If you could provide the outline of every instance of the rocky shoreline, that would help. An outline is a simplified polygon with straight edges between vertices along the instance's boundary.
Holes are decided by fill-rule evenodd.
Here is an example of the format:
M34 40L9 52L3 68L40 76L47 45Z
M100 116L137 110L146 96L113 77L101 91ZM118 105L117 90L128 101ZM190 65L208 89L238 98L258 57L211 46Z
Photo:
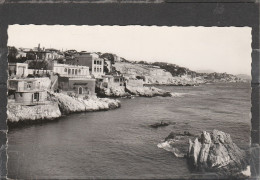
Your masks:
M149 97L160 96L167 97L174 96L173 93L158 88L152 87L140 87L128 86L124 87L120 86L115 86L117 87L99 89L98 94L101 98L94 96L86 98L81 98L70 96L66 94L60 93L48 92L48 100L46 103L29 106L25 106L21 104L13 103L8 103L7 114L7 120L8 124L27 123L31 122L34 123L41 121L52 121L62 116L63 115L67 115L72 113L108 110L119 108L121 104L119 100L107 98L105 97L129 97L136 96Z
M98 95L102 97L129 97L133 96L148 97L162 96L163 97L171 97L172 95L172 93L168 91L163 90L152 86L125 86L127 87L119 86L115 86L117 87L103 88L99 88L98 91Z
M49 101L44 104L40 104L32 106L24 106L20 104L10 103L7 107L7 123L13 125L21 123L37 122L42 121L52 121L64 115L67 115L72 113L81 112L99 111L119 108L121 106L120 101L112 99L105 98L91 97L87 99L78 98L69 96L65 94L49 92Z

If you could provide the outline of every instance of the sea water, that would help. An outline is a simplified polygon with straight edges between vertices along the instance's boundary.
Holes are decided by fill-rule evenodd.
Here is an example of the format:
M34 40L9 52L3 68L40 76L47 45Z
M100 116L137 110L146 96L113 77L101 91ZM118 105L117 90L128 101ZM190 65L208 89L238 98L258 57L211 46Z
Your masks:
M191 173L189 169L185 158L177 158L173 153L157 147L157 146L171 131L178 132L188 131L192 133L197 134L204 130L209 131L216 129L223 131L230 134L233 140L240 148L247 149L250 142L250 127L251 89L249 83L220 83L216 84L211 84L194 87L185 86L181 87L173 86L159 86L159 88L165 89L174 93L174 97L155 97L151 98L137 97L133 99L119 99L122 105L119 109L107 111L72 114L61 118L58 121L36 125L31 125L10 130L8 133L8 177L13 179L18 178L22 179L35 178L41 179L45 178L71 178L84 179L101 178L120 179L133 178L137 179L144 178L148 179L165 178L181 178L190 177ZM155 129L150 127L151 124L162 121L173 122L168 126Z

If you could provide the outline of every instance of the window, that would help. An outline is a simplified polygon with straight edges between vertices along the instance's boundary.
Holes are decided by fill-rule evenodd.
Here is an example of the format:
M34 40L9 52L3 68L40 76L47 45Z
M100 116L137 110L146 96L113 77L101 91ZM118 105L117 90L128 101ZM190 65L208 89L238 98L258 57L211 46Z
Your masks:
M72 74L74 74L74 69L72 69Z
M34 93L34 100L39 101L39 93Z
M66 69L65 67L64 72L67 72L67 68Z
M30 89L31 88L31 84L27 84L27 88Z
M94 69L94 72L96 72L96 66Z
M75 73L77 76L77 69L75 69Z
M68 74L71 74L71 69L68 69Z
M94 60L94 64L97 64L97 62L98 61Z
M83 89L84 88L80 87L78 89L78 94L83 94Z

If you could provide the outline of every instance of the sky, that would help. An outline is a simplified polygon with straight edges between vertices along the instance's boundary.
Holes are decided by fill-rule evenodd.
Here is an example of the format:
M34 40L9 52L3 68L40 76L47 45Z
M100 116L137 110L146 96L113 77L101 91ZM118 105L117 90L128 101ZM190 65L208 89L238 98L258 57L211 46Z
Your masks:
M153 62L157 61L173 63L194 70L208 70L221 73L225 72L233 74L251 74L251 27L182 27L172 26L173 27L162 26L88 26L38 25L10 25L8 28L8 46L30 48L37 47L39 43L41 47L58 49L63 50L76 49L77 51L100 52L104 53L106 52L113 53L128 60Z

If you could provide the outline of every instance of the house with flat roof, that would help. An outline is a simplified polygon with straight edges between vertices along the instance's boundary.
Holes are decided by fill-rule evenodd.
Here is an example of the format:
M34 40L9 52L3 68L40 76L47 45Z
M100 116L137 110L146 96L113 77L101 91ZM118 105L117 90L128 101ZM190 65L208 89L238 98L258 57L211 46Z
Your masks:
M73 93L82 96L91 95L89 96L95 95L95 85L96 81L95 79L77 78L63 77L59 77L58 82L58 86L62 91L66 91L68 93Z
M58 62L54 61L52 62L52 66L51 68L53 72L59 74L61 76L67 77L84 78L91 78L89 70L89 67L87 66L76 65L64 64L56 63Z
M28 75L28 64L26 63L8 63L8 75L10 76L23 77L27 77Z
M104 68L103 70L104 64L104 59L100 58L99 59L99 55L95 53L83 53L75 55L75 59L71 60L78 65L84 66L88 66L89 68L90 73L96 77L100 77L100 76L104 75Z
M8 82L8 93L9 95L13 95L16 103L20 103L23 105L33 105L41 103L45 103L47 100L47 91L41 88L41 86L40 82L34 79L9 79Z

